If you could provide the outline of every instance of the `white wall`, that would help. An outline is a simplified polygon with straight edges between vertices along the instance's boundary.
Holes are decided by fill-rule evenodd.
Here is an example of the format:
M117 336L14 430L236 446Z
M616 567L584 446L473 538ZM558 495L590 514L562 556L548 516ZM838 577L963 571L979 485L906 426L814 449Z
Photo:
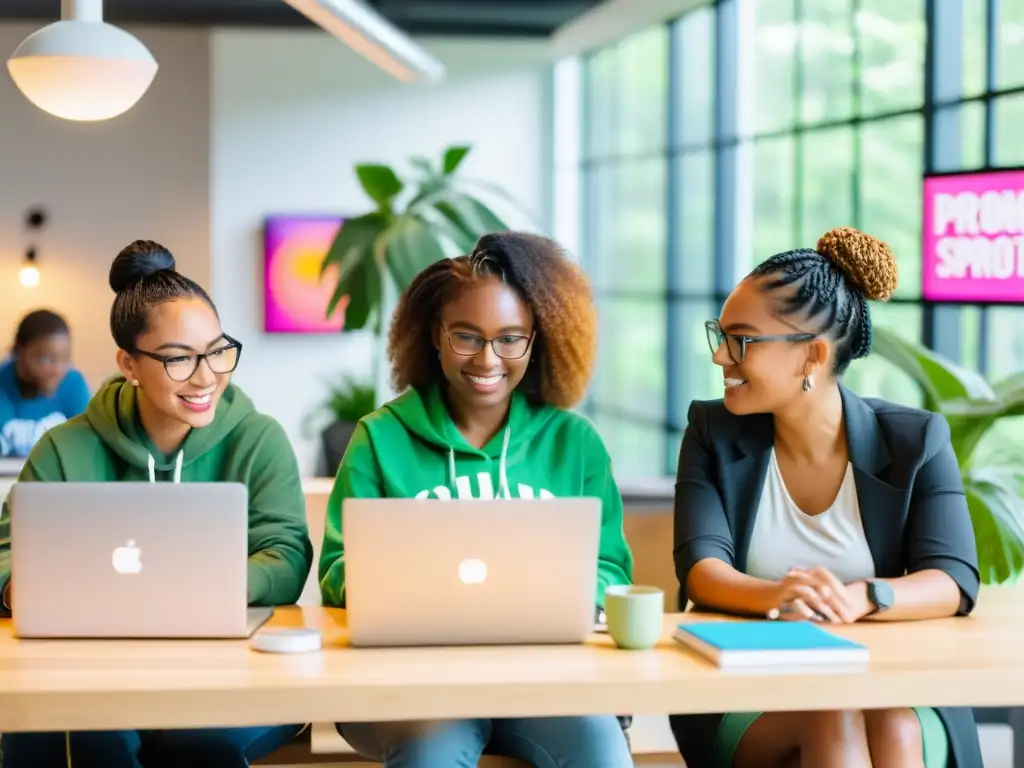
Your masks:
M260 226L265 215L273 213L330 211L354 216L369 208L351 169L359 160L401 163L412 154L435 156L451 143L466 142L474 145L464 172L502 185L539 219L544 209L547 99L546 48L542 42L432 40L426 45L449 66L448 80L437 86L408 86L393 81L336 40L316 31L256 31L216 30L212 38L211 152L212 288L226 331L245 343L245 352L235 380L253 397L258 407L282 421L294 443L304 472L312 473L317 469L318 439L301 429L309 411L327 394L322 380L348 371L360 377L369 374L371 345L364 334L300 337L263 334Z
M150 47L161 66L150 90L133 110L109 122L82 125L53 118L34 107L16 90L5 69L0 75L0 352L7 353L17 321L27 311L44 305L65 314L72 326L75 360L94 388L114 370L114 347L107 324L113 295L107 285L108 266L121 247L136 238L158 239L174 252L181 271L205 285L210 279L209 187L209 35L206 31L133 28L133 32ZM23 223L24 212L32 205L43 205L51 218L37 245L42 281L38 289L24 289L16 279L27 241ZM35 27L28 25L0 25L0 54L4 60Z
M94 388L115 369L107 316L113 296L106 284L109 264L120 248L136 237L159 240L174 252L181 271L212 289L226 330L246 344L237 379L262 409L283 421L307 474L317 470L318 440L302 429L307 416L326 393L323 380L343 373L368 374L371 346L364 334L330 337L271 336L263 333L260 226L269 213L323 211L357 215L369 206L352 173L353 163L373 160L400 164L411 154L435 155L457 141L475 145L464 171L502 185L541 222L545 211L548 101L547 51L543 42L430 40L426 45L450 67L447 82L436 86L408 86L393 81L338 41L318 31L187 30L143 27L130 29L151 48L161 66L153 86L135 108L110 122L73 124L42 113L23 98L6 74L0 73L0 355L8 346L18 319L34 307L49 306L63 313L72 325L76 362ZM16 280L27 241L22 222L26 209L42 204L51 219L37 242L43 281L38 289L24 289ZM30 25L0 25L0 51L4 59L34 27ZM511 217L512 226L527 226L527 221Z

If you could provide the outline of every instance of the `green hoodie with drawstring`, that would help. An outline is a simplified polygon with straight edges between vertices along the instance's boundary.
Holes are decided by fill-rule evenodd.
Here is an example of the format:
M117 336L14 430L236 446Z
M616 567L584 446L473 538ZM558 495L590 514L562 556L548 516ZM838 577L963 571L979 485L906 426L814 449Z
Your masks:
M324 605L345 607L345 569L342 530L342 502L347 498L489 499L493 498L598 497L602 504L596 605L603 607L606 586L631 583L633 559L623 533L622 498L612 474L610 458L597 431L589 420L572 412L550 406L530 404L520 392L513 393L507 424L481 450L469 445L451 420L438 385L421 393L413 388L359 421L341 463L328 504L323 543L318 572Z
M105 482L113 481L170 482L241 482L247 486L249 495L248 558L248 597L250 605L281 605L297 602L312 564L312 548L309 538L301 479L295 454L280 423L256 411L251 400L238 388L230 384L220 398L212 424L191 430L178 450L166 456L153 445L137 420L136 389L119 376L108 381L91 400L84 413L48 430L34 446L20 475L19 482ZM11 574L9 509L6 501L0 516L0 594L4 594ZM182 568L187 568L187 553L182 553Z

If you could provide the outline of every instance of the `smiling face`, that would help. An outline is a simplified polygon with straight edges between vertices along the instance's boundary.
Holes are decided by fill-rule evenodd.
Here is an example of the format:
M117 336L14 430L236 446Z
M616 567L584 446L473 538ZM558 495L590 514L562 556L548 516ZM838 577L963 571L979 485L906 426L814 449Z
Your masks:
M756 280L748 279L740 283L725 302L719 321L722 331L735 337L747 337L745 342L736 338L726 339L713 354L713 361L723 369L725 389L724 402L729 411L738 415L757 413L779 413L807 394L802 387L804 377L818 378L827 375L830 346L829 340L819 335L810 340L801 337L806 329L773 315L771 299L759 290Z
M118 364L129 380L138 382L141 412L157 417L170 429L176 425L197 428L208 426L213 420L218 402L231 377L231 373L214 373L209 363L219 370L230 369L227 358L238 353L225 338L215 311L201 298L189 298L160 303L149 312L147 331L136 339L137 355L133 356L122 350L118 352ZM216 353L195 367L196 354L209 352ZM152 440L160 442L159 435L149 434ZM152 358L150 354L163 357L166 362ZM147 432L154 427L146 423Z
M454 300L444 306L435 336L435 346L438 350L442 369L449 386L451 396L469 408L488 409L504 403L522 380L529 365L534 327L531 310L514 290L497 278L486 278L470 285Z

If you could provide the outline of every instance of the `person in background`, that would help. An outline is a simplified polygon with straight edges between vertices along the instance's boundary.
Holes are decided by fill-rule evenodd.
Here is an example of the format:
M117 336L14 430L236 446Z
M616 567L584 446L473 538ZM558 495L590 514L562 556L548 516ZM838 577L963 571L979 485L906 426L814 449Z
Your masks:
M121 375L110 380L90 401L85 413L49 430L34 447L19 478L20 482L244 482L249 492L248 597L249 605L290 605L298 599L311 566L312 548L307 529L304 498L296 457L280 423L256 411L250 399L229 380L241 356L242 345L223 331L212 300L201 286L176 271L174 259L166 249L152 241L134 241L115 258L110 273L110 285L116 294L109 319ZM4 734L3 768L132 768L189 765L243 768L291 740L302 727L287 726L151 731ZM10 510L5 502L0 520L0 582L5 610L19 610L10 601ZM188 552L182 552L181 568L188 568Z
M980 591L974 534L949 427L941 415L874 399L861 399L839 382L852 361L869 354L873 334L867 300L886 300L897 286L894 256L883 242L851 228L838 228L821 237L815 249L790 250L767 259L732 291L718 319L705 323L714 363L723 368L725 400L692 403L679 459L675 505L674 561L680 586L680 605L754 617L806 619L834 624L862 621L906 621L968 615ZM783 712L674 716L669 719L686 764L718 768L833 767L856 768L973 768L982 764L972 709L915 707L864 711Z
M591 422L568 410L584 396L596 352L596 312L586 280L555 243L540 236L508 232L482 236L471 255L435 262L417 276L399 301L390 333L389 354L396 391L405 392L359 422L341 464L329 502L319 574L324 604L346 605L342 504L347 497L442 499L590 496L603 500L596 603L602 607L606 586L631 583L633 561L623 534L622 503L606 448ZM611 715L598 717L471 719L430 723L339 724L338 731L358 752L391 768L443 768L474 765L485 750L525 760L537 768L625 768L633 764L621 723Z
M0 366L0 456L26 457L42 435L50 428L84 412L91 393L81 372L70 367L71 349L70 333L67 323L59 314L41 308L28 314L18 324L11 357Z

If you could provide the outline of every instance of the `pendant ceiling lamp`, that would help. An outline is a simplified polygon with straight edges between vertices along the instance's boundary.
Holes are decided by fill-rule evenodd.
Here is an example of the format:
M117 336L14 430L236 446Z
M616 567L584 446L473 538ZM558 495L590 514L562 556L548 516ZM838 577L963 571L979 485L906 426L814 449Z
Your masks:
M61 0L61 20L40 29L25 39L7 62L8 70L15 84L27 99L41 109L60 118L78 121L99 121L115 117L132 108L150 87L159 66L146 46L127 32L102 20L102 0Z

